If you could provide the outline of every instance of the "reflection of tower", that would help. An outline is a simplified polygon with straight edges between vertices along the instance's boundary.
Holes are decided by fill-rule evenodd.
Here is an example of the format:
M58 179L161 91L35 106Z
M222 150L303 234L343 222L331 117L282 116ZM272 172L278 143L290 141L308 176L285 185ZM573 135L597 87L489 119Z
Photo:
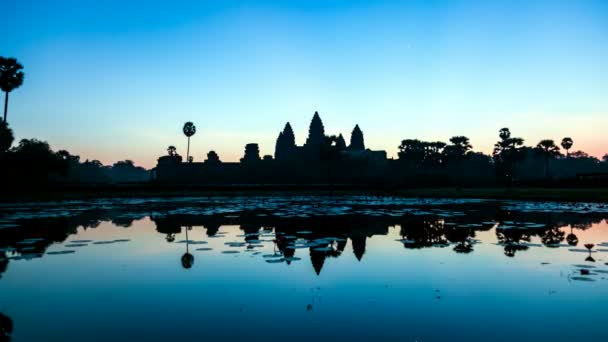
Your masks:
M337 248L338 254L341 254L344 250L346 246L347 242L347 241L344 237L343 239L339 239L337 242Z
M245 235L245 241L247 242L252 241L259 240L259 235L260 225L256 224L241 224L240 229L244 231Z
M221 224L214 222L213 223L209 223L204 225L205 229L206 227L206 232L207 236L215 236L219 230Z
M290 248L289 245L294 242L295 239L287 238L281 235L277 235L276 240L275 238L276 245L279 250L282 254L284 258L291 258L295 256L295 250L294 248ZM287 263L289 264L291 263L288 259Z
M365 252L366 246L366 238L368 238L364 235L353 235L355 236L351 236L351 240L353 251L358 261L362 261L361 260Z
M318 251L313 248L310 248L310 254L311 262L315 271L317 275L319 275L323 267L326 256L324 251Z

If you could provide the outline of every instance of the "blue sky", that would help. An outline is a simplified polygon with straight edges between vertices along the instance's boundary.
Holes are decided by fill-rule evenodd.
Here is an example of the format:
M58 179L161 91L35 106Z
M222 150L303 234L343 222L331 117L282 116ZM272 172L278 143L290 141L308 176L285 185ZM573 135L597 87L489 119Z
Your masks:
M292 123L298 144L304 143L312 114L318 109L329 133L343 133L347 139L357 122L363 129L367 146L395 155L401 138L445 140L454 135L469 135L476 150L489 152L500 128L507 127L531 145L546 137L557 140L570 135L578 148L599 156L608 153L608 1L182 1L39 1L19 0L2 4L8 19L0 22L0 55L17 57L25 66L26 82L10 95L9 120L18 138L35 137L49 141L53 148L64 148L84 157L108 163L129 158L149 168L171 143L185 155L186 140L180 130L184 121L194 121L198 129L191 146L195 159L200 161L209 150L216 150L223 161L235 161L242 156L245 143L259 142L262 154L273 154L276 136L287 120Z

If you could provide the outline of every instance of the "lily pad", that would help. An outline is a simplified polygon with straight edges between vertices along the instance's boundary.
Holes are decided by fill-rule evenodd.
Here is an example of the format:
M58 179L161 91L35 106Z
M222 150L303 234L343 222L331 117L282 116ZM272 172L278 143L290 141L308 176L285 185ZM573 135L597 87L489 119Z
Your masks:
M286 260L284 258L280 258L278 259L270 259L264 260L268 263L282 263Z
M240 251L234 250L225 250L227 251L223 251L220 253L227 254L236 254L240 253Z
M75 253L75 250L64 250L60 251L53 251L45 253L48 255L56 255L67 254L71 254Z

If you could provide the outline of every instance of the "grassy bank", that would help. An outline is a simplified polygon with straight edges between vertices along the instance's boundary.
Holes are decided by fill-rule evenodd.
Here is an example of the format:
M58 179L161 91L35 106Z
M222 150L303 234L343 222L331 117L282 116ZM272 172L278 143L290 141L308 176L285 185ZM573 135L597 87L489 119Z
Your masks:
M35 190L19 189L8 189L0 194L0 202L66 200L75 200L101 198L173 197L196 196L245 196L268 195L330 195L330 188L325 185L309 185L305 186L295 185L243 185L221 186L187 186L140 184L119 184L109 185L65 186ZM340 185L333 188L333 195L382 195L406 197L447 198L467 198L566 201L581 201L608 202L608 187L594 188L590 187L546 188L535 187L499 188L405 188L391 189L383 188Z

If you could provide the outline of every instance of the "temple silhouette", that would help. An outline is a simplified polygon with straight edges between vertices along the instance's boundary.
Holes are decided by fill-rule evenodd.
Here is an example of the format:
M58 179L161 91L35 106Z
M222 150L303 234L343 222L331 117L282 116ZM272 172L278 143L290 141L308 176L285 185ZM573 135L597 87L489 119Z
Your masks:
M182 162L182 157L172 150L166 155L159 158L157 165L153 172L154 181L172 183L227 184L255 183L260 184L324 184L337 182L342 183L380 183L387 170L387 151L373 151L365 147L363 132L358 125L353 128L348 146L342 134L331 137L327 135L320 115L315 112L310 123L308 135L303 146L296 145L294 130L288 121L276 140L274 157L269 155L261 157L258 143L250 143L245 146L244 155L239 162L222 162L216 152L210 151L203 162ZM323 152L328 148L336 153L329 155ZM331 144L327 141L331 138Z

